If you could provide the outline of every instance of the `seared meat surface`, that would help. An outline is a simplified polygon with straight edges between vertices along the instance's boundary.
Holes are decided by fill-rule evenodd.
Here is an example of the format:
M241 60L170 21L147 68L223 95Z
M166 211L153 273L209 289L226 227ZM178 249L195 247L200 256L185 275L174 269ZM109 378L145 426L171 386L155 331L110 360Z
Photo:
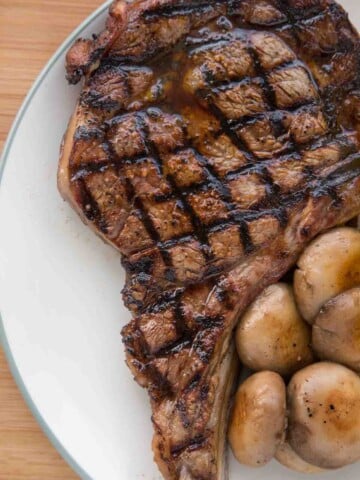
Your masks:
M165 479L221 480L226 477L223 459L227 406L236 367L231 336L238 317L261 290L278 279L292 266L308 241L323 230L346 221L360 211L360 173L359 140L360 113L359 38L342 8L331 0L236 0L207 2L183 0L120 0L113 2L105 30L92 40L78 40L67 55L67 78L74 84L84 76L84 87L65 137L59 167L59 189L88 225L121 252L128 278L123 293L125 302L135 318L122 330L128 364L138 382L148 389L153 411L155 458Z

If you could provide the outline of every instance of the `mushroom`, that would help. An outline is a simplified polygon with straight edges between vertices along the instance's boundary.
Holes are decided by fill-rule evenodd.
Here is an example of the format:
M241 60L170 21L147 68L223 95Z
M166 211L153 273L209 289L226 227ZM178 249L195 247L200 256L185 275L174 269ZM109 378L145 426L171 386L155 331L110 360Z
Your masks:
M325 470L313 465L308 463L296 454L296 453L292 448L287 441L279 446L275 454L275 457L278 462L284 466L290 469L300 473L310 474L319 473L323 472Z
M279 283L270 286L264 290L256 300L249 307L241 319L236 332L236 343L239 356L243 364L255 371L266 370L274 371L284 376L292 374L297 370L313 362L313 355L309 346L311 337L311 332L309 327L302 319L297 309L291 287L283 283Z
M323 306L315 320L312 336L312 344L314 349L320 358L337 362L345 365L357 371L360 371L360 287L347 291L330 300Z
M333 297L359 284L360 280L360 231L347 227L340 227L332 230L316 238L306 249L298 261L298 267L294 275L294 291L300 312L305 320L311 324L324 303Z
M310 464L327 469L339 468L352 463L360 459L360 379L358 375L344 366L328 362L320 362L307 367L296 373L291 380L288 386L288 441L293 450L303 459Z
M229 441L233 452L238 461L243 464L254 467L263 466L272 459L285 434L286 420L286 388L281 376L273 372L265 371L254 374L241 384L236 394L234 406L229 427Z

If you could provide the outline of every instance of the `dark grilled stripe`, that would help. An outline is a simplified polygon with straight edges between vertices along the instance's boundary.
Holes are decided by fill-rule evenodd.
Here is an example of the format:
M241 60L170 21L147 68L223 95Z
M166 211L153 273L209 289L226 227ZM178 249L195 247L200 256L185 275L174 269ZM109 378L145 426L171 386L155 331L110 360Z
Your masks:
M248 162L252 164L256 163L258 161L251 151L249 150L247 146L238 136L230 125L230 123L226 117L222 113L218 107L210 102L208 106L211 113L216 117L220 124L223 132L226 134L237 149L241 150Z
M262 66L256 50L250 43L248 49L248 51L253 60L256 72L263 80L263 88L266 98L271 110L276 111L277 109L275 92L267 77L268 73ZM270 171L264 168L261 177L266 185L266 202L274 202L275 198L277 198L280 190L278 186L274 184ZM272 114L271 122L274 135L279 136L287 134L287 130L283 124L281 115L276 116ZM293 140L292 144L296 145L295 141Z
M276 0L277 5L278 5L280 10L286 14L288 18L290 23L295 26L299 21L304 20L310 20L313 18L315 18L324 11L322 5L315 5L311 7L301 8L292 7L288 5L288 0Z
M269 73L280 71L290 68L299 67L306 69L306 65L298 59L283 62L269 71L263 69L254 48L249 47L247 50L253 60L257 75L253 76L248 75L224 80L216 80L210 72L206 79L207 87L216 93L217 90L221 91L230 89L237 85L252 82L256 82L265 88L271 91L266 91L269 99L269 104L273 106L273 110L276 110L274 93L271 86L268 83L265 76ZM210 91L205 89L203 93L200 89L199 93L204 95ZM298 107L287 107L287 109L294 109ZM310 76L311 72L307 70Z
M335 178L347 171L351 171L358 160L357 155L352 155L345 166L343 160L340 167L332 167L332 173L327 177L320 179L316 176L309 177L309 183L305 189L303 183L298 190L291 193L280 194L277 185L273 186L273 195L268 195L266 202L262 201L258 204L253 205L251 209L239 211L236 206L227 220L218 219L207 226L207 235L227 228L234 225L239 227L240 234L242 243L246 254L252 253L254 247L248 231L248 223L264 216L275 216L283 229L288 221L286 207L299 201L305 191L315 185L321 185L320 191L324 191L325 185L329 178ZM252 171L260 174L264 179L264 183L268 184L266 164L259 164L254 166L248 167L240 172L235 172L227 175L227 179L235 178L240 174L246 174ZM193 238L190 234L185 234L163 242L158 241L157 245L162 250L167 250L173 246L187 242ZM319 173L323 170L328 167L319 168ZM207 278L213 275L209 272ZM268 163L273 162L270 159ZM353 158L353 162L349 161Z
M208 2L199 1L201 2L195 1L188 3L182 2L178 5L161 5L155 8L150 9L144 12L142 16L146 20L151 21L156 20L159 18L171 18L179 16L200 15L208 13L214 10L222 2L216 2L212 1Z
M245 254L249 254L253 252L254 248L254 245L250 234L249 231L247 222L243 219L242 218L239 222L240 233L242 241L242 243L244 247Z
M201 157L204 164L208 172L210 178L216 187L230 214L237 208L236 204L233 200L231 193L224 179L219 179L215 171L209 163L206 157ZM243 246L245 253L250 252L253 248L251 240L247 234L246 236L246 231L247 227L240 222L238 228L239 235L241 243ZM218 268L216 266L212 269L211 266L208 269L208 277L218 273ZM214 271L212 274L212 270Z
M207 260L211 260L209 245L205 226L204 226L187 200L187 192L178 188L175 180L172 175L168 175L167 179L172 189L173 193L180 203L185 212L188 214L194 229L194 237L198 239L203 253ZM163 166L161 157L155 144L150 140L148 128L143 115L138 114L137 118L141 129L144 135L143 138L146 146L151 156L156 163L160 173L163 174ZM171 259L166 249L160 249L161 254L167 258L167 265L171 268Z
M76 170L71 177L71 182L79 180L96 173L101 173L105 172L109 168L115 167L115 164L111 163L107 160L103 162L90 162L77 165L73 170Z
M155 242L159 242L160 238L158 233L153 224L150 217L147 213L142 201L139 196L137 196L130 181L126 179L126 188L128 200L132 202L138 213L145 228L151 239Z
M200 164L202 164L207 174L207 178L206 189L213 188L219 193L221 198L227 207L228 211L232 211L235 207L231 194L227 186L217 175L215 171L209 162L207 158L201 155L197 152L195 152L197 158ZM191 190L194 191L194 185Z
M243 35L239 36L235 34L237 33L233 31L232 32L222 33L216 32L212 32L203 37L194 37L188 36L185 41L185 45L188 49L188 53L189 57L193 56L202 51L210 50L216 48L227 45L229 42L243 37ZM190 48L195 46L197 48Z
M87 219L95 224L99 229L102 233L107 234L107 225L104 218L102 216L98 204L87 187L83 179L78 179L77 183L81 193L81 199L82 209Z
M342 164L327 177L323 180L330 183L335 182L336 184L338 178L354 178L360 174L360 153L358 152L348 157L347 162L342 162Z
M143 313L158 313L163 311L169 308L174 308L184 292L185 288L181 287L176 289L168 290L159 294L157 297L156 303L145 306Z
M207 87L209 89L203 90L205 91L199 90L197 93L201 96L205 97L208 93L212 93L216 96L219 92L229 90L235 87L243 84L256 83L257 85L264 86L264 79L262 76L258 75L254 77L249 76L222 81L218 81L214 80L211 73L208 75L205 74Z
M204 445L206 441L206 437L202 436L201 436L193 438L186 443L177 446L173 446L171 450L171 455L175 458L181 455L184 451L188 450L192 451L198 449L199 449Z
M178 353L187 348L187 349L191 348L192 344L192 335L187 338L183 335L182 337L174 342L163 348L156 353L156 358L168 357L169 356Z

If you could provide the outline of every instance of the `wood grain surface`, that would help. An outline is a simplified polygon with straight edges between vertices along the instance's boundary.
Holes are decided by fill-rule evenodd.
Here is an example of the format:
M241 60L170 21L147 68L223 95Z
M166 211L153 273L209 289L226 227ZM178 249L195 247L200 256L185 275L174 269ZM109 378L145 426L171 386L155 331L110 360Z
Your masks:
M0 151L1 151L15 115L21 104L25 95L43 66L62 42L76 26L101 4L102 0L0 0ZM78 478L61 458L42 432L24 402L11 376L3 353L0 348L0 480L74 480Z

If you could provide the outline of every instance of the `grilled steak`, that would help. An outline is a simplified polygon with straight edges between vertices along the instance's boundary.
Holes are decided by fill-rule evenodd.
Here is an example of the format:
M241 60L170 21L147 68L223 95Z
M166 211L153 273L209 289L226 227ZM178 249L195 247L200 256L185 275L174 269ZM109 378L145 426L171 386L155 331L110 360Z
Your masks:
M129 366L138 382L148 389L153 412L155 458L165 479L219 480L225 478L224 445L228 400L236 370L232 334L237 318L264 287L280 278L294 263L308 241L321 231L346 221L360 211L360 176L359 143L360 113L359 38L342 8L331 0L231 0L227 1L165 0L138 0L131 3L121 0L113 2L104 32L90 40L78 39L67 55L67 78L72 84L84 77L84 87L64 140L59 169L59 187L63 195L98 234L120 251L127 276L123 299L135 317L122 331Z

